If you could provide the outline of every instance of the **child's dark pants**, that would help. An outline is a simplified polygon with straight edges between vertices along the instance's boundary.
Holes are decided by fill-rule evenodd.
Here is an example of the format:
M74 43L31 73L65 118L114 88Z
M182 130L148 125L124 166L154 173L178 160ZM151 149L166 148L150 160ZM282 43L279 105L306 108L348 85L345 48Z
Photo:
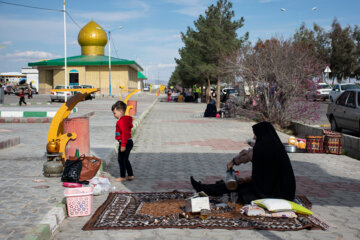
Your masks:
M126 176L126 171L128 175L129 176L133 176L132 166L131 165L129 159L130 151L132 150L133 146L133 141L130 139L128 139L126 146L126 150L123 152L120 151L121 147L121 143L119 146L118 157L118 161L120 169L120 176L121 178L125 178Z
M26 106L25 98L24 97L20 97L19 102L20 107L21 106L23 102Z

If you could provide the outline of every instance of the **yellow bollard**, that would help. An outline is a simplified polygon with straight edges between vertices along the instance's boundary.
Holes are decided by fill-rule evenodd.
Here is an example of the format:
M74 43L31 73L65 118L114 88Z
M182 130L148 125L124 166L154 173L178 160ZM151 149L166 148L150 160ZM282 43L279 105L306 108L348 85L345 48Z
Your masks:
M78 103L84 99L92 93L99 91L99 89L95 88L90 88L86 89L53 89L49 91L54 92L61 92L76 91L78 92L60 107L55 116L54 116L49 128L47 140L47 144L54 141L59 143L59 148L55 151L50 153L62 153L62 157L66 162L65 149L67 142L71 139L76 139L77 136L76 133L63 133L63 120L67 118L70 114L72 110L76 105Z
M121 91L120 100L121 102L122 100L122 96L124 87L122 86L120 86Z

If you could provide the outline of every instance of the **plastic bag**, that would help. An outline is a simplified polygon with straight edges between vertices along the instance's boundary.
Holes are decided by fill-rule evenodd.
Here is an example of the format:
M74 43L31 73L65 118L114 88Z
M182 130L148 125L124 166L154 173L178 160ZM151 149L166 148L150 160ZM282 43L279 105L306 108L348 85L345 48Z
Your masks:
M90 185L95 188L94 189L93 194L95 195L99 195L110 191L111 189L111 184L108 178L99 177L95 177L90 180Z

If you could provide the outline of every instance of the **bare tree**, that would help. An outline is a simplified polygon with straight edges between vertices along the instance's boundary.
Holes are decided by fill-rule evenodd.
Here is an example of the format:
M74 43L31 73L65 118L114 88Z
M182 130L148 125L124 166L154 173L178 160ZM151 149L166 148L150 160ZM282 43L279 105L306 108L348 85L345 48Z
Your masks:
M314 58L311 52L300 45L296 45L290 40L273 39L264 41L259 40L255 46L248 45L243 47L237 52L225 59L224 64L225 71L234 71L244 81L244 85L248 87L251 97L256 109L260 114L260 120L264 120L279 124L282 127L286 127L291 121L302 120L307 120L311 121L318 118L318 114L319 104L307 101L305 97L308 89L313 89L315 85L320 79L323 63Z

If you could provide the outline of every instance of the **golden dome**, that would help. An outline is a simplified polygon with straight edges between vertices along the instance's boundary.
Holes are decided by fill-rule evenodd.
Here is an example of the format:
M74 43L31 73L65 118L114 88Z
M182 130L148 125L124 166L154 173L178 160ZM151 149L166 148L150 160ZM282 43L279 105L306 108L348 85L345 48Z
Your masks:
M78 41L81 47L81 54L84 55L104 55L104 48L107 43L107 35L100 25L93 21L90 21L88 24L83 27L79 33L78 37Z

